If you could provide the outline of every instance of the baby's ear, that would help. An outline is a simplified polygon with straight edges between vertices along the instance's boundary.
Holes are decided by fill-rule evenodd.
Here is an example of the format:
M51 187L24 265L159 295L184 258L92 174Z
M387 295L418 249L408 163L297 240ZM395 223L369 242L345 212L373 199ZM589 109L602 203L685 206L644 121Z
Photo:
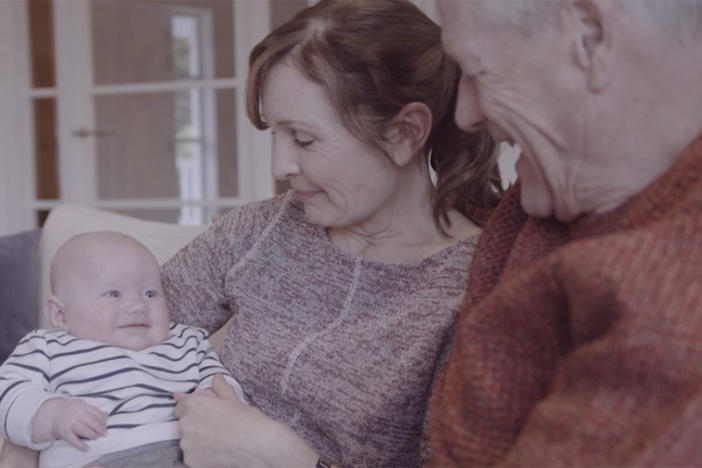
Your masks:
M67 327L64 309L64 305L58 297L52 294L47 300L44 306L44 312L47 317L54 328L67 331Z

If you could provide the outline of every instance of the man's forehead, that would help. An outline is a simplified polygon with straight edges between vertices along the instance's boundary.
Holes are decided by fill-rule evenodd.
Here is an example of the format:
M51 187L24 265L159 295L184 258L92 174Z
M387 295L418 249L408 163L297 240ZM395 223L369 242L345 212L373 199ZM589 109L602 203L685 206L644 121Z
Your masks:
M483 41L485 36L494 36L503 29L495 27L502 23L500 9L496 7L493 0L440 0L439 7L442 31L446 34L446 42L460 42L469 43L473 41Z
M445 48L449 55L458 60L463 68L480 68L480 54L484 53L485 45L494 42L496 38L495 29L491 27L492 21L487 17L493 13L486 6L491 0L439 0L439 9L441 17L442 31L442 40Z

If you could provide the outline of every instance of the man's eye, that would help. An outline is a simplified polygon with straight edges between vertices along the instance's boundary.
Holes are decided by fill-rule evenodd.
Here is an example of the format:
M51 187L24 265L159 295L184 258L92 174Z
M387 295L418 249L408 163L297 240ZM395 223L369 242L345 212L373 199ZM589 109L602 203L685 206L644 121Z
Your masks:
M109 297L118 298L120 297L120 292L117 290L110 290L105 293L105 296Z
M157 297L158 294L157 291L153 290L149 290L145 292L145 297L149 298L153 298Z

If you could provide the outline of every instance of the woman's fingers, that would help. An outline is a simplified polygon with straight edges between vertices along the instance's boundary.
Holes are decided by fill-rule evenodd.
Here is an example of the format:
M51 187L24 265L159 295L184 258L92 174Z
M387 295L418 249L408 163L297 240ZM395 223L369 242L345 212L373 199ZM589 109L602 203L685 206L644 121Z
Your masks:
M174 398L176 402L181 402L179 401L184 400L190 397L191 395L186 393L180 392L174 392L173 394L173 398Z
M232 386L227 383L226 382L221 374L218 374L213 377L212 384L212 389L217 397L232 401L240 402L239 398Z

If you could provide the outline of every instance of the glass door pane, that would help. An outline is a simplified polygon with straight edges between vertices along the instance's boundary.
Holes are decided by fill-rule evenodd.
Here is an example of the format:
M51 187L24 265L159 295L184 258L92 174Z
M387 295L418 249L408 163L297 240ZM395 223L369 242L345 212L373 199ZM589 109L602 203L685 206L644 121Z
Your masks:
M237 152L237 89L242 85L235 79L234 2L227 0L90 0L94 88L93 98L94 128L82 134L95 138L96 183L97 199L110 201L115 210L121 210L119 200L137 201L128 204L132 214L171 221L175 212L179 222L189 224L205 223L215 208L212 201L224 197L240 197ZM153 204L158 198L181 203L179 209L167 209ZM177 85L180 80L198 81L194 86Z
M224 0L92 0L91 5L94 76L96 85L132 83L204 78L233 78L235 74L234 34L233 27L234 15L232 1Z
M194 201L239 196L237 171L235 91L228 89L218 90L189 88L183 90L167 92L120 94L95 97L97 190L99 199L138 199L175 198L184 201Z
M151 219L189 223L207 223L211 213L243 203L271 196L274 192L269 170L270 138L246 122L244 97L246 58L252 46L270 30L270 2L260 0L24 0L31 41L27 46L32 62L31 88L28 103L28 126L32 134L28 140L35 163L35 189L32 194L33 211L42 216L59 203L84 204Z

